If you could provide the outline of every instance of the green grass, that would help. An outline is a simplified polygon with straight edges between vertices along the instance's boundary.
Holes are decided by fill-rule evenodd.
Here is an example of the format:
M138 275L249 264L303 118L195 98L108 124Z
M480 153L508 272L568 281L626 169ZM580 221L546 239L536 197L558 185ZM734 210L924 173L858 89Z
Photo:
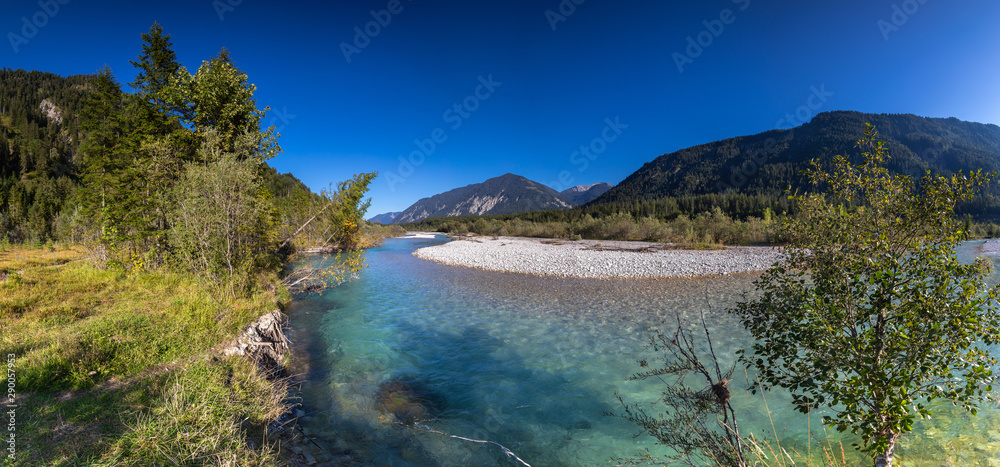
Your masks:
M262 439L256 439L256 449L247 448L246 437L283 413L285 388L258 375L255 367L239 358L220 358L212 352L274 306L274 294L262 291L249 298L217 302L195 278L163 271L123 275L97 268L86 260L84 249L30 249L12 246L0 254L0 313L0 355L15 354L16 389L19 396L17 456L13 462L6 458L0 464L23 466L54 465L274 465L274 453Z

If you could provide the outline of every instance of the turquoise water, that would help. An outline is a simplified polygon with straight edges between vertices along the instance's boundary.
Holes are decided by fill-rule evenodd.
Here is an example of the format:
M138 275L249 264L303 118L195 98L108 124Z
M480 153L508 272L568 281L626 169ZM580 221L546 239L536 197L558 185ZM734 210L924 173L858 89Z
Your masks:
M392 239L365 254L370 265L359 279L318 296L296 300L289 310L296 355L293 367L302 372L302 428L329 452L345 453L365 465L520 465L495 445L457 439L401 426L377 409L380 384L401 380L420 394L425 405L413 425L471 439L499 442L532 466L567 465L607 465L610 458L665 452L630 423L603 414L622 411L614 392L635 403L655 402L660 390L655 380L626 382L628 376L640 370L637 360L656 357L646 346L652 329L673 329L677 313L693 324L704 311L711 329L717 353L724 362L734 361L734 352L747 341L745 333L723 310L752 289L753 274L653 280L602 280L528 276L440 265L411 256L416 248L443 243L445 239ZM982 411L977 419L948 410L907 438L900 451L909 465L987 465L998 460L1000 418L995 409ZM821 412L808 417L789 409L783 394L770 392L765 400L742 391L752 384L741 373L731 385L743 432L773 436L772 423L783 448L818 455L822 445L833 446L839 456L841 438L828 438L818 421ZM959 256L974 257L979 245L965 244Z

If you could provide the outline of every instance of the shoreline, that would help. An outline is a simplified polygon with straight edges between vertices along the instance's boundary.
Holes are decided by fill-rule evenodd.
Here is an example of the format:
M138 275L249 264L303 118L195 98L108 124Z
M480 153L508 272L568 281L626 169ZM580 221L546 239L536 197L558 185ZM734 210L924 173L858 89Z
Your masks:
M728 247L718 250L684 250L660 243L629 241L570 240L517 237L458 237L445 244L417 249L413 254L419 258L448 265L496 271L548 276L605 279L629 279L683 277L710 275L722 275L766 270L783 256L779 247Z

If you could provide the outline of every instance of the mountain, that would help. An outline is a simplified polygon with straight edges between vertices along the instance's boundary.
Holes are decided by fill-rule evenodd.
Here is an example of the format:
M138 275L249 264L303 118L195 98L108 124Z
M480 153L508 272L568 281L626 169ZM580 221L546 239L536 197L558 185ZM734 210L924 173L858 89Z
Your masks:
M379 223L385 225L393 223L394 219L399 216L400 212L390 212L376 215L368 219L367 221L373 223Z
M754 135L736 137L688 148L662 155L647 163L605 194L593 201L590 205L634 203L639 200L723 193L736 193L750 195L780 196L786 188L806 188L800 173L812 158L829 162L834 155L858 156L855 144L863 135L865 122L871 123L879 132L879 139L886 142L889 169L895 172L919 176L926 170L947 175L962 170L1000 171L1000 129L997 125L966 122L953 118L929 118L906 114L873 114L849 111L835 111L818 114L810 122L789 130L774 130ZM984 199L1000 208L997 196L1000 191L994 183Z
M489 179L484 182L455 189L427 198L419 200L396 217L394 223L406 223L419 221L431 217L443 217L469 215L506 214L542 210L567 209L573 206L562 198L559 193L549 187L520 176L508 173L502 176Z
M573 206L577 206L585 204L597 198L611 189L613 185L603 182L587 185L577 185L559 193L561 197Z

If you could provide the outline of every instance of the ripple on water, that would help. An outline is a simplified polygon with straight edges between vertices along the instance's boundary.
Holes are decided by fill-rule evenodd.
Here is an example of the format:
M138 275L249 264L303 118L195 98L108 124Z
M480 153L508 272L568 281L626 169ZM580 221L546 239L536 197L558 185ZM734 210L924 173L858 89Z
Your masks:
M370 266L359 279L322 295L295 301L290 310L299 368L307 368L302 388L305 429L333 452L349 452L361 463L396 465L515 465L498 448L413 430L391 423L379 404L379 388L388 381L409 381L434 397L434 407L420 423L446 433L501 443L533 465L597 465L610 458L633 455L646 448L658 453L650 438L633 438L638 429L602 413L620 411L615 392L634 402L655 401L661 389L651 382L625 382L627 377L638 370L637 360L653 356L645 346L652 330L673 328L677 315L692 323L704 312L721 359L730 363L747 340L745 333L724 310L752 290L753 273L668 279L604 280L533 276L445 266L411 256L412 250L444 241L439 239L389 240L382 247L366 252ZM806 432L822 435L816 412L811 420L788 408L781 394L768 394L770 412L786 446L805 451ZM757 433L770 428L769 415L760 398L733 391L743 429ZM962 424L937 425L913 437L943 452L961 438ZM977 420L977 446L992 446L1000 437L995 410L993 416ZM748 381L740 374L733 387L748 387ZM918 459L925 451L907 451L909 443L901 449Z

